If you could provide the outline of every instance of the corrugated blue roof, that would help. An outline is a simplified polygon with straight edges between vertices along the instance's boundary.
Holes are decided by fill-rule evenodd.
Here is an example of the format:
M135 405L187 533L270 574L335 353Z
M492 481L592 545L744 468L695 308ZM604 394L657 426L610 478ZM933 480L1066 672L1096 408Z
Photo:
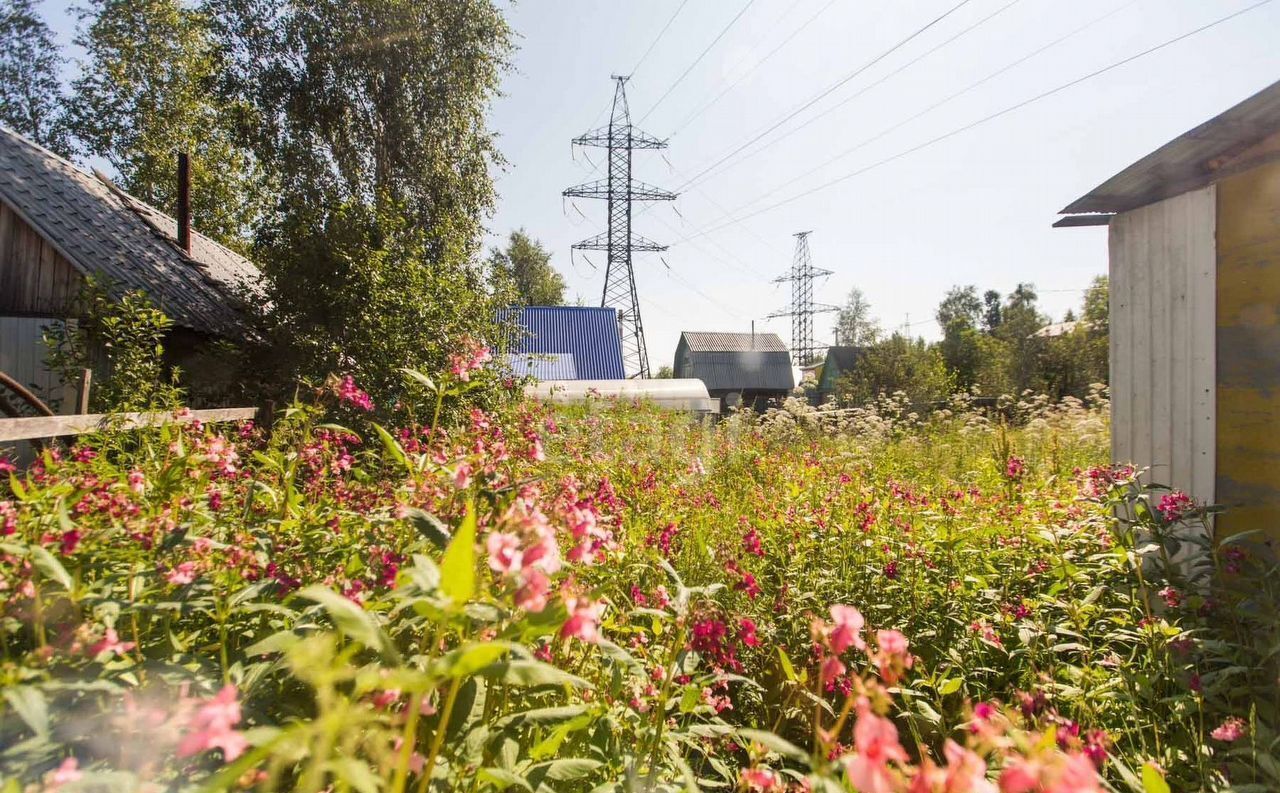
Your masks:
M578 380L575 358L570 354L507 353L506 359L514 376L519 377L530 376L539 381L568 380Z
M518 324L525 331L516 346L515 353L530 353L573 357L574 375L539 379L621 379L625 377L616 309L600 307L555 307L531 306L520 309Z

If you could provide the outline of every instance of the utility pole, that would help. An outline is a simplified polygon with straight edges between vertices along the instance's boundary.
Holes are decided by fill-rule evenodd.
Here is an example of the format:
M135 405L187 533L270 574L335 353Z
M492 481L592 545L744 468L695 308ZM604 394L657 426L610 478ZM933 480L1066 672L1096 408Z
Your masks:
M815 304L813 300L813 279L833 274L828 270L814 268L809 250L808 239L810 230L794 234L797 241L792 266L788 274L775 279L774 283L792 282L792 299L789 309L770 314L769 318L788 316L792 317L792 328L791 343L794 363L798 366L810 365L816 359L817 349L813 336L813 314L837 311L838 307L826 304Z
M608 151L607 178L569 188L562 193L565 197L599 198L607 201L608 231L572 245L576 250L598 250L607 252L606 273L601 305L617 309L624 366L629 377L649 378L650 371L632 263L633 252L661 252L668 247L631 233L632 201L673 200L677 194L632 179L632 151L638 149L662 149L668 142L632 128L625 90L626 76L615 76L616 87L608 125L588 132L573 140L574 145L603 147Z

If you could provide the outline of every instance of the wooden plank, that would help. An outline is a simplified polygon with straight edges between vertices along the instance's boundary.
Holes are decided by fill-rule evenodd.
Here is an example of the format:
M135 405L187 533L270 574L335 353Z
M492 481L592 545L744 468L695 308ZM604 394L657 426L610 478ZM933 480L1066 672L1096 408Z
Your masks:
M1120 215L1110 224L1108 237L1109 259L1109 377L1112 411L1111 454L1113 462L1130 462L1133 458L1131 438L1132 426L1132 320L1130 285L1130 228L1134 221L1130 215Z
M163 412L139 413L94 414L6 419L0 419L0 441L15 441L92 433L110 429L118 430L157 426L176 423L188 423L198 420L205 423L250 420L256 417L259 409L251 407L194 410L180 416Z
M1192 467L1192 496L1206 503L1216 503L1216 449L1217 415L1216 394L1217 254L1216 247L1217 225L1217 188L1211 186L1197 196L1199 205L1194 226L1191 293L1190 332L1192 347L1189 381L1193 392L1191 446L1193 452Z

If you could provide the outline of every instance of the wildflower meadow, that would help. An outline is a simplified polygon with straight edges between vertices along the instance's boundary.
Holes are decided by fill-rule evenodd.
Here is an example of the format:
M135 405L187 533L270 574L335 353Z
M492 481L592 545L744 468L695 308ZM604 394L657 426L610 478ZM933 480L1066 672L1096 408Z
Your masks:
M1250 536L1209 539L1210 508L1145 482L1142 472L1109 463L1106 395L1055 404L1030 398L979 411L964 398L926 414L893 397L859 410L819 410L793 402L762 416L741 412L714 422L641 404L600 400L560 408L513 397L488 409L459 407L488 353L473 344L440 377L405 372L421 397L371 419L377 406L352 378L336 377L277 414L271 427L190 423L82 437L73 445L51 445L26 469L7 463L0 490L0 772L3 790L600 791L888 791L935 792L1270 790L1279 789L1276 574L1265 548Z

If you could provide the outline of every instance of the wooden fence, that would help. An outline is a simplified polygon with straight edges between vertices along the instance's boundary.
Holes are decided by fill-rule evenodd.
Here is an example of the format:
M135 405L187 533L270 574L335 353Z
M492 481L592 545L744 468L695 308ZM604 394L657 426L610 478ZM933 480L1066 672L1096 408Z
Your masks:
M93 414L45 416L0 419L0 442L22 441L93 433L108 429L132 429L198 421L206 423L251 420L258 415L260 409L252 407L239 407L193 410L181 413L167 412Z

